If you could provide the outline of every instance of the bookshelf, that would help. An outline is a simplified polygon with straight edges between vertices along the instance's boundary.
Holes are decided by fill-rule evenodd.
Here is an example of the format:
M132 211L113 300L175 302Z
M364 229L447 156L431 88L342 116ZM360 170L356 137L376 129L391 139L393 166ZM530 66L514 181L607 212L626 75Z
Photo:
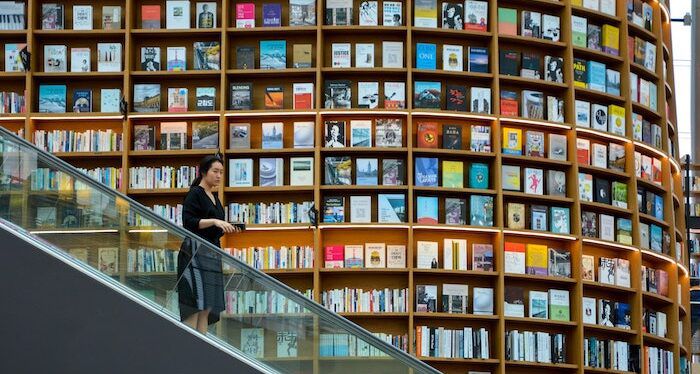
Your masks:
M358 1L353 1L353 26L325 25L325 1L316 2L314 25L289 26L289 2L282 1L281 26L262 27L262 1L255 0L256 28L236 28L236 0L216 0L216 27L207 29L148 29L141 26L141 3L133 0L93 1L93 31L71 30L73 0L64 1L66 30L42 30L42 2L26 1L26 31L0 31L4 43L26 43L33 56L29 72L0 72L0 91L26 92L26 113L0 115L0 124L33 141L35 131L111 131L122 136L119 150L55 153L80 168L108 167L122 170L120 190L148 206L180 204L188 189L131 187L129 171L133 167L194 166L203 155L220 151L227 160L253 158L253 186L231 187L226 182L218 192L224 206L234 203L312 202L321 212L326 196L345 197L346 222L332 223L280 222L248 225L246 232L224 238L224 247L311 246L314 250L314 268L265 270L271 275L299 290L309 290L318 302L324 291L346 287L408 289L408 311L385 314L358 312L342 314L371 331L408 336L408 351L415 355L416 326L489 329L489 359L420 357L443 372L484 371L494 373L525 373L548 367L564 373L616 372L584 365L584 339L592 337L666 349L674 354L674 370L679 371L678 357L690 358L690 260L687 252L683 180L678 152L669 18L660 3L652 0L652 32L627 20L627 1L617 0L615 16L574 4L576 0L488 0L488 25L485 31L414 27L415 0L402 1L402 26L358 26ZM396 186L354 184L338 186L325 184L324 159L338 156L360 159L398 159L404 161L404 184ZM192 137L192 123L200 121L218 121L218 149L134 150L135 126L154 125L156 137L162 122L186 122L188 140ZM328 148L323 145L325 121L371 121L374 131L377 120L400 119L402 134L400 147ZM567 251L571 256L571 276L567 278L507 273L504 268L506 243L539 244ZM473 244L492 244L494 271L426 269L417 267L419 242L438 242L438 263L443 264L442 242L445 238L466 240L470 259ZM406 246L404 268L324 269L326 246L367 243ZM568 290L570 321L556 321L504 316L506 289L513 286L535 291ZM484 113L447 110L444 92L439 109L414 106L415 82L450 84L491 90L490 110ZM566 363L550 364L510 360L507 356L507 335L513 329L565 334ZM500 92L534 90L563 99L563 122L502 114ZM502 49L562 58L564 83L508 75L500 69L499 53ZM566 137L566 159L505 154L502 133L505 128L539 132ZM469 284L469 314L429 313L415 310L417 285ZM501 169L506 166L543 169L563 172L567 183L562 195L534 194L505 189ZM569 208L569 233L556 233L509 227L508 203L524 204L527 213L532 205ZM39 113L39 85L66 84L69 103L76 89L93 89L93 113ZM469 198L474 195L493 197L493 225L458 224L445 225L446 198ZM572 17L585 17L590 24L619 27L619 55L572 44ZM464 163L463 187L417 186L415 172L417 157ZM577 125L576 99L606 106L615 104L625 109L625 131L620 134ZM632 327L628 330L583 322L581 299L585 297L628 303ZM601 62L620 73L620 94L574 86L574 58ZM44 72L44 45L91 48L91 73ZM630 262L631 287L583 280L582 258L619 258ZM626 207L580 198L579 174L627 185ZM630 220L631 242L583 235L583 212ZM460 45L467 56L470 47L488 49L488 72L468 71L466 59L462 71L443 70L442 45ZM168 47L186 47L187 71L142 71L141 48L159 46L163 65ZM618 144L626 155L619 169L578 161L577 138L601 145ZM559 42L520 35L521 11L533 11L560 17ZM363 67L333 68L333 43L349 43L354 58L357 43L374 43L374 67ZM380 223L377 216L379 194L404 194L406 222ZM287 61L284 69L260 69L259 41L286 40ZM333 80L350 80L352 89L351 109L324 108L324 84ZM137 112L134 107L134 84L161 84L160 112ZM218 42L221 48L219 69L193 70L193 45L197 42ZM97 72L96 43L122 43L121 72ZM258 180L260 158L284 159L284 186L260 187ZM313 158L313 185L291 186L286 168L293 156ZM657 85L657 110L630 98L630 74ZM669 288L667 297L642 290L641 266L667 271ZM101 89L118 88L128 103L126 114L97 112ZM630 58L628 37L656 44L655 64L652 70ZM660 138L672 140L655 145L634 137L633 112L660 127ZM252 110L230 110L231 83L253 82ZM669 235L667 251L645 248L639 234L644 225L658 227ZM348 203L351 196L370 196L371 222L350 223ZM666 313L668 330L665 338L644 332L644 309ZM473 287L493 289L493 315L472 314ZM293 148L293 122L313 122L315 144L310 148ZM283 122L283 148L263 149L261 124ZM661 161L657 182L636 176L634 153ZM306 347L298 352L307 362L305 368L318 372L344 358L319 356L318 350ZM293 109L292 84L314 83L312 109ZM385 108L385 82L405 82L405 108ZM471 125L490 127L490 152L469 151ZM358 82L378 82L378 107L358 108ZM438 223L418 222L417 197L437 197ZM167 112L167 88L188 88L188 112ZM401 67L382 67L383 41L403 42ZM498 32L498 7L517 9L516 36ZM250 123L250 149L233 148L228 139L232 125ZM436 70L417 67L417 43L436 44ZM101 10L104 5L121 5L121 29L101 29ZM469 188L469 165L483 163L490 169L487 188ZM194 110L196 87L214 87L216 95L211 112ZM641 211L636 196L641 190L655 194L664 204L660 215ZM420 123L436 123L439 147L426 149L418 144ZM441 131L447 125L462 125L461 149L443 149ZM283 109L265 109L265 86L284 86ZM310 67L294 68L291 59L294 44L310 44ZM239 68L237 47L252 46L253 68ZM148 4L161 5L160 25L165 28L165 0L154 0ZM195 21L195 1L191 1L191 21ZM232 317L226 323L241 323ZM683 331L674 327L683 321Z

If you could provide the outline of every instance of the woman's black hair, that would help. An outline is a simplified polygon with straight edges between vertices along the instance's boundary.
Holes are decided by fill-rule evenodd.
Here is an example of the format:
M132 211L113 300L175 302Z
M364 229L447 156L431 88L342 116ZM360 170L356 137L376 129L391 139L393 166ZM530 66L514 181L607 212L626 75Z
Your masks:
M224 164L221 154L218 153L214 155L208 155L203 158L200 162L198 170L196 179L194 181L191 186L192 187L196 186L200 184L204 175L210 170L212 165L217 162Z

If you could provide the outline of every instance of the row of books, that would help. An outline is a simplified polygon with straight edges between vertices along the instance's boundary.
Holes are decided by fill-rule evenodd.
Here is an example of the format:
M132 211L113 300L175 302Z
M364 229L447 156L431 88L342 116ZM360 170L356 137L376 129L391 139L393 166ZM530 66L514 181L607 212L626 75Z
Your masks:
M505 294L504 315L510 317L517 317L521 318L525 317L543 319L562 321L570 321L570 308L569 291L565 290L550 289L547 291L527 290L528 295L526 299L525 295L525 290L521 287L508 286ZM528 309L526 314L525 301L527 300Z
M4 64L5 72L23 72L26 70L21 55L21 51L26 48L26 43L9 43L5 45L5 57Z
M674 354L672 351L668 351L658 347L648 346L644 346L644 355L645 359L643 372L651 374L656 374L673 373L674 367ZM686 374L689 368L686 363Z
M286 41L282 40L261 40L259 43L259 60L257 65L259 69L287 69L287 56ZM312 61L312 44L292 44L292 59L291 68L311 68L314 64ZM255 58L256 54L255 47L251 45L238 45L235 47L236 55L236 69L256 69L256 65ZM373 63L374 49L374 44L364 44L363 53L371 53ZM147 70L148 66L143 66L143 48L142 50L142 69ZM358 46L357 53L360 53ZM155 54L152 51L150 55ZM361 59L359 55L356 58Z
M0 114L9 114L26 113L26 108L25 95L15 92L10 92L4 91L0 93Z
M659 158L643 155L640 152L634 151L635 163L635 174L637 178L660 185L662 184L662 164Z
M538 231L546 231L558 234L570 234L570 209L567 207L548 206L532 204L514 203L507 202L507 227L511 229L527 229ZM529 214L525 213L529 210Z
M122 72L122 43L97 43L97 72ZM44 45L44 72L67 72L68 68L67 49L66 45ZM91 72L91 49L88 47L71 48L70 72Z
M546 170L546 183L545 180L545 170L536 168L531 168L512 165L503 165L501 170L502 176L502 190L524 192L528 194L557 196L566 197L566 176L564 171L554 170Z
M58 3L43 3L41 10L41 24L42 30L62 30L67 28L65 22L66 10L64 4ZM93 14L93 5L72 5L72 15L68 18L73 20L72 30L93 30L94 25ZM120 6L101 6L101 28L104 30L114 30L121 29L122 11ZM21 3L22 9L25 5Z
M30 189L33 191L60 191L83 190L88 189L84 183L75 180L75 178L63 172L48 168L38 168L32 171ZM122 168L106 167L91 168L93 169L77 168L82 172L89 177L111 188L116 189L122 188Z
M460 161L441 160L441 168L438 168L439 162L438 158L430 157L415 157L415 185L422 187L462 188L465 186L464 179L464 171L465 167L464 162ZM482 163L477 163L473 162L469 164L468 175L468 183L466 184L469 188L482 189L488 189L490 184L489 173L489 165ZM438 179L439 171L441 171L441 180Z
M417 126L416 143L416 148L463 150L463 126L460 124L439 124L436 122L419 122ZM491 129L489 126L477 125L470 125L469 150L473 152L491 152Z
M448 284L446 283L441 285L441 303L438 304L438 285L416 285L416 299L415 307L417 312L435 313L466 314L471 310L471 314L480 315L493 315L494 309L494 299L493 288L473 287L473 293L472 308L469 308L469 286L464 284Z
M659 253L669 254L670 250L670 236L664 231L662 227L655 224L649 224L642 222L639 223L640 239L640 247L644 249L650 249Z
M134 125L134 132L133 149L137 151L145 151L156 150L156 127L160 134L160 144L158 149L163 150L206 149L218 149L218 122L214 121L193 121L191 124L191 141L188 141L188 122L161 122L158 126L154 125ZM192 145L188 149L188 143Z
M380 18L379 14L379 6L378 1L364 0L358 5L359 21L359 26L379 26L379 19L383 20L381 25L386 26L401 26L403 22L402 3L393 1L382 1L382 13ZM325 15L325 25L331 25L348 26L353 25L353 13L354 9L352 1L333 1L326 4Z
M545 150L547 151L547 157L554 160L567 161L567 139L565 135L550 133L546 134L548 139L548 145L545 149L545 132L529 130L525 131L525 144L523 144L523 130L519 128L514 128L504 127L502 130L502 137L503 141L502 148L502 153L506 155L523 155L533 157L545 157Z
M583 362L584 366L589 368L608 369L631 372L640 372L639 366L640 356L640 349L639 345L634 345L624 341L606 340L595 337L586 337L584 340L584 353Z
M656 68L656 45L639 37L628 37L628 53L630 61L642 66L655 74Z
M178 204L174 205L166 204L164 205L156 204L151 207L155 214L159 216L169 220L179 226L183 226L182 216L183 206L182 204ZM132 225L137 226L149 226L152 224L149 222L143 222L143 220L138 220Z
M98 152L121 151L123 148L123 138L122 134L111 129L104 130L87 130L83 132L72 130L35 130L33 141L36 146L48 152Z
M641 141L662 151L662 130L659 125L650 123L648 120L644 119L642 115L634 112L632 114L633 136L633 140Z
M580 137L576 139L577 155L577 160L580 165L588 165L603 169L608 169L623 172L625 172L625 147L617 143L612 143L606 144ZM620 207L626 207L627 203L626 198L618 200L625 203Z
M626 136L625 117L625 108L617 105L605 105L591 102L584 100L575 100L575 124L579 127L592 128L604 132L608 132L617 135Z
M314 249L310 246L282 246L279 248L269 247L227 248L227 250L233 257L246 264L257 269L308 269L314 267Z
M224 291L225 305L225 312L228 314L278 314L301 313L308 313L306 309L283 294L276 291L239 290L233 291ZM312 299L313 290L307 289L299 293L309 299Z
M440 27L443 29L482 31L487 31L488 27L488 1L465 0L463 4L460 2L443 2L441 9L441 20ZM414 27L434 28L438 28L438 9L437 0L425 0L416 3L414 9Z
M423 357L455 358L474 359L490 359L490 345L489 330L483 327L479 328L467 327L460 329L453 329L442 327L433 327L418 325L416 328L416 357Z
M73 206L60 206L60 210L54 205L44 205L47 203L39 203L34 210L34 219L33 223L35 228L70 228L89 227L102 226L104 222L101 219L102 212L96 213L87 209L80 209Z
M668 331L667 320L667 315L666 313L645 308L643 314L643 331L648 333L654 335L661 337L666 337Z
M101 247L97 249L97 269L102 272L108 275L117 275L119 272L119 248L113 247ZM74 258L86 264L94 266L89 259L91 257L87 248L72 248L67 251Z
M467 47L466 56L464 51L465 47L461 45L442 44L442 70L447 71L465 71L479 73L489 73L489 53L488 48L471 46ZM420 42L415 44L416 52L416 56L415 67L418 69L431 70L437 70L437 45L433 43L422 43ZM372 66L355 66L358 67L374 67ZM465 56L466 58L466 70L465 67Z
M560 277L571 278L571 255L567 250L555 248L550 248L546 245L536 244L527 244L515 242L505 242L504 247L504 268L506 273L515 274L525 274Z
M273 186L281 186L285 185L284 158L260 158L258 161L259 170L258 177L258 186L262 187ZM314 161L313 157L291 157L289 160L289 180L288 185L297 186L313 186L313 167ZM248 158L246 159L229 159L229 187L253 187L253 159Z
M370 120L350 120L350 126L349 137L346 127L346 120L328 120L324 122L324 147L328 148L357 147L382 147L397 148L403 146L403 128L401 119L380 119ZM265 134L265 129L263 126L263 134ZM374 121L374 132L372 131ZM313 122L309 124L313 127Z
M627 19L634 24L645 29L649 31L653 31L653 6L646 1L642 0L627 0Z
M66 113L67 107L67 85L39 84L39 98L38 109L40 113ZM116 113L120 112L121 89L117 88L104 88L100 90L100 112L105 113ZM76 112L91 112L93 109L93 93L92 89L74 89L71 111Z
M642 276L641 283L641 287L642 291L658 294L662 296L669 296L669 280L668 273L664 270L651 268L643 265L641 275Z
M307 0L290 0L288 4L289 16L289 23L283 26L311 26L316 24L316 6L315 2ZM235 28L256 28L256 7L255 3L237 3L235 10ZM278 27L282 26L282 18L281 11L283 6L279 3L267 3L262 5L262 27Z
M564 99L554 96L546 95L546 107L545 104L545 96L543 92L530 90L514 91L503 89L500 93L500 111L502 116L508 116L519 117L536 120L543 120L564 123Z
M628 330L631 329L631 312L629 303L618 302L614 302L604 299L598 299L590 297L583 297L582 300L583 323L587 324L604 326L609 327L615 327Z
M636 73L630 72L630 97L633 102L638 103L647 107L654 111L658 110L658 92L657 85L638 76Z
M506 337L506 359L513 361L535 362L542 363L566 363L567 357L566 335L562 333L555 333L512 330L507 332Z
M586 48L598 51L615 56L619 56L619 28L608 24L604 24L600 26L589 22L588 18L572 15L572 43L575 47Z
M615 285L623 287L631 287L630 266L629 260L621 258L616 258L598 257L598 283L604 284ZM582 255L582 279L586 281L596 281L595 272L595 257L592 255Z
M278 224L301 223L310 223L309 212L313 205L313 201L306 201L304 202L292 202L286 203L280 202L258 203L230 203L225 209L230 222L237 222L249 224Z
M515 9L512 8L498 7L498 31L500 35L507 35L518 36L518 14L520 14L520 36L529 37L548 40L556 42L560 41L560 20L559 16L544 14L535 11Z
M382 68L404 68L404 62L403 41L382 41ZM331 68L351 68L352 55L351 57L352 43L331 43ZM375 67L374 54L375 43L355 43L356 57L355 68L371 68ZM284 67L269 67L272 68L286 68Z
M177 167L172 166L150 167L143 166L141 167L129 167L129 188L138 189L164 189L189 188L192 183L195 179L197 175L197 167L184 165Z
M609 15L616 16L616 4L615 0L572 0L572 5L577 6L596 11Z
M531 79L537 79L552 82L563 83L563 69L564 63L562 57L546 55L544 58L544 70L542 66L542 58L540 54L535 52L522 52L514 50L504 49L499 51L499 74L510 76L519 76Z
M358 338L355 335L343 333L319 333L319 357L380 357L388 355L384 351ZM383 340L397 348L406 352L408 351L408 334L396 335L384 333L371 333L376 337Z
M579 197L580 201L589 202L594 202L623 208L627 208L627 184L622 182L612 181L606 178L594 177L590 174L584 173L579 173Z
M134 84L134 112L156 112L161 111L161 84ZM167 87L167 112L186 112L190 109L189 104L189 89L185 87ZM196 87L195 92L194 109L198 111L213 111L216 107L216 87Z
M480 215L480 209L477 205L474 212L468 205L466 199L454 197L445 197L444 199L440 197L431 197L421 196L417 198L416 217L416 222L421 223L433 224L440 223L448 225L467 225L470 220L470 216L466 214L468 211L475 215ZM438 212L441 203L444 208L442 217L438 217Z
M471 87L469 91L470 95L468 100L466 95L467 93L466 86L447 84L444 96L443 94L441 81L414 81L414 87L413 108L418 109L442 109L458 111L467 111L467 107L471 113L492 114L491 93L491 89L487 87Z
M406 246L397 244L375 243L364 243L366 244L330 245L326 245L324 255L324 268L406 268Z
M153 248L129 248L127 251L127 272L161 273L164 272L175 272L177 267L177 260L178 252L169 250Z
M471 256L471 265L468 264L468 252L466 239L457 239L445 238L443 242L442 252L438 250L438 242L426 241L417 241L417 259L416 268L431 269L442 268L448 270L458 270L491 271L495 270L493 248L493 244L472 243Z
M251 357L262 358L291 358L298 357L299 341L299 331L273 331L262 328L240 328L240 350L245 354ZM270 344L265 342L265 335L273 335L276 343L276 356L271 357L270 348L266 349ZM301 341L303 346L306 342L305 337L302 332Z
M620 71L607 68L605 64L597 61L578 58L574 58L574 85L577 87L586 88L591 90L618 96L620 95Z
M407 288L401 289L372 289L368 290L349 288L347 287L343 289L334 289L324 290L321 295L321 304L330 310L337 313L350 312L348 313L365 312L408 313L408 303L409 297Z
M166 49L166 64L162 65L161 52L161 48L157 46L150 46L146 47L141 47L141 71L188 71L188 52L186 47L182 46L168 46ZM220 57L220 42L207 42L194 42L192 50L193 66L194 70L221 70Z
M1 1L0 4L0 21L0 30L21 30L25 29L26 16L25 15L25 5L23 2L9 1Z

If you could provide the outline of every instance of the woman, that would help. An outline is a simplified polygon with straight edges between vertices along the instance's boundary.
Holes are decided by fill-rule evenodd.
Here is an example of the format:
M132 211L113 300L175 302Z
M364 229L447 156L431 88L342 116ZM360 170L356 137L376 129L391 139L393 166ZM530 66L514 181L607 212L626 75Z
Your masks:
M197 251L195 242L186 238L178 255L178 289L181 320L188 325L206 335L208 325L218 322L220 312L225 309L223 290L223 274L220 254L207 250ZM197 176L184 200L182 216L184 227L214 245L220 247L220 239L224 234L238 231L233 225L225 221L224 209L215 192L221 182L224 172L223 161L217 154L205 157L200 163Z

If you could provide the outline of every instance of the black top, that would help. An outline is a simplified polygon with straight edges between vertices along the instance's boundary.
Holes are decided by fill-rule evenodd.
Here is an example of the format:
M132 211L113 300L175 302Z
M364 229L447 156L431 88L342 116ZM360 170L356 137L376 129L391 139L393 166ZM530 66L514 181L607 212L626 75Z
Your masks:
M182 217L184 227L197 235L220 248L220 237L223 236L223 230L215 226L213 226L203 229L198 228L200 219L217 219L224 220L225 216L224 209L216 194L214 193L215 205L201 186L197 185L190 188L190 189L184 200Z

